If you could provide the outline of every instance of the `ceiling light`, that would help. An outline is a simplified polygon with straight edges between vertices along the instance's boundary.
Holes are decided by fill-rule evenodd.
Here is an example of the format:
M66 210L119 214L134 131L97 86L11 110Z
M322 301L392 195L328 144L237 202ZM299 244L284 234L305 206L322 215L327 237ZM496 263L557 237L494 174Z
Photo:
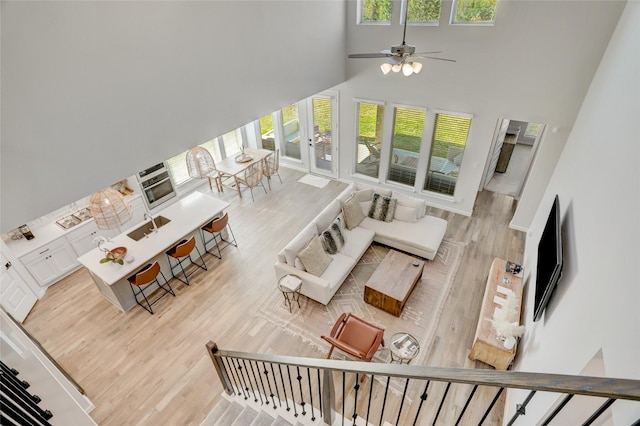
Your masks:
M402 63L399 63L392 66L392 71L396 73L400 71L402 68Z
M385 75L389 73L391 71L392 67L392 66L390 63L386 62L382 64L381 64L380 68Z
M402 71L404 75L405 76L410 76L413 72L413 67L411 63L404 63L402 67Z
M123 224L132 218L132 212L130 207L121 193L111 188L107 188L93 194L90 199L89 204L89 209L92 215L98 229L104 230L117 229Z
M422 64L417 62L413 62L412 67L413 65L413 72L417 74L421 71L423 65Z

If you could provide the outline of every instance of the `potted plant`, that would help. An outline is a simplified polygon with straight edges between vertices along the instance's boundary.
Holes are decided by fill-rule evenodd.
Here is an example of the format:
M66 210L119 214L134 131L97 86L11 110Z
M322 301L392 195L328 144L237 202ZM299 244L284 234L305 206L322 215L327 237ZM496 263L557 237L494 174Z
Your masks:
M105 263L110 262L121 265L124 265L124 258L127 252L126 247L120 246L113 249L108 249L101 246L108 241L102 237L98 239L97 245L99 249L105 253L105 257L99 260L101 264Z

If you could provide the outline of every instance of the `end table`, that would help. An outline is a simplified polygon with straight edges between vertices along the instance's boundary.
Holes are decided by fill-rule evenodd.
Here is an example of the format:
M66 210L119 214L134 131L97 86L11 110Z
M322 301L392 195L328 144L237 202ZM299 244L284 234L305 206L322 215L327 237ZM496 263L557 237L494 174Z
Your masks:
M407 364L418 355L420 348L419 343L415 337L405 332L399 332L401 333L396 333L391 337L390 341L391 363Z
M299 301L300 296L300 292L302 284L302 280L297 275L291 274L287 274L280 278L278 282L278 288L282 293L285 300L285 305L288 305L290 313L292 312L292 302L294 301L298 304L298 308L301 308Z

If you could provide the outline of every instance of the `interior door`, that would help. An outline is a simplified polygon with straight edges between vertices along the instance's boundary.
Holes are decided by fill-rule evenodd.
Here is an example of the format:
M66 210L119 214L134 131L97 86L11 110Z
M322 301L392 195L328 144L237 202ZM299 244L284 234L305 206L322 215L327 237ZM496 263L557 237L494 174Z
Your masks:
M309 169L311 173L334 177L337 169L336 161L337 157L337 142L336 138L337 134L335 121L337 105L337 96L333 94L324 94L310 98L308 107L309 115L309 134L308 139L309 157Z
M500 119L502 120L499 127L495 143L489 160L489 164L487 169L483 183L483 189L493 177L504 141L509 125L510 119Z
M0 299L2 307L13 316L16 321L23 322L30 311L37 301L36 295L28 288L12 265L10 261L5 258L4 255L0 254L0 260L2 263L0 275Z

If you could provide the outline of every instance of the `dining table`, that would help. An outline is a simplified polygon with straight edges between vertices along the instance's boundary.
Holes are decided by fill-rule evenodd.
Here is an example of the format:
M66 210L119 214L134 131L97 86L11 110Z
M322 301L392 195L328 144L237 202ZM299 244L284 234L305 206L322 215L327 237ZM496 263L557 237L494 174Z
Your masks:
M274 152L266 149L246 148L244 150L244 154L232 155L216 163L216 168L221 176L221 183L223 187L227 187L236 190L240 198L242 198L240 187L237 178L248 168L255 163L262 162L268 155L275 155ZM225 183L231 180L231 183Z

